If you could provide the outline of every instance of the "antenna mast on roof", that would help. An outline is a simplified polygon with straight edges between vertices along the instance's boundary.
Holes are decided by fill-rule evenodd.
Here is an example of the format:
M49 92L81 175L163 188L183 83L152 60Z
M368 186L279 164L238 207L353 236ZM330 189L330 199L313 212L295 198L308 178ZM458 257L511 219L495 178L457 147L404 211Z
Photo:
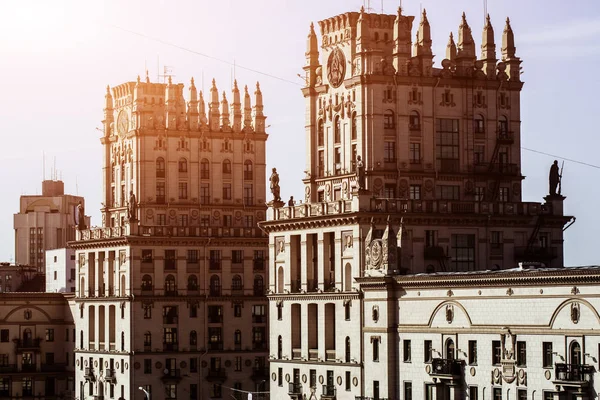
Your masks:
M175 76L175 75L172 74L173 70L172 72L173 67L172 67L165 65L163 67L163 75L159 75L159 81L162 76L163 80L163 83L166 83L168 78L171 78Z
M487 9L488 8L487 5L487 0L483 0L484 11L484 15L483 17L484 21L484 25L485 25L488 12Z

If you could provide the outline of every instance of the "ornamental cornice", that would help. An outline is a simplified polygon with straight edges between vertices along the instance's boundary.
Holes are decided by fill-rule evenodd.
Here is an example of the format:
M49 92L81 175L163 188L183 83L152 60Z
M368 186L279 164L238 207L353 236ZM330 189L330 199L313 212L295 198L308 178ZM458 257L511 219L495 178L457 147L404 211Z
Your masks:
M343 292L335 293L325 292L323 293L292 294L277 294L267 295L268 301L312 301L335 300L357 300L361 298L361 293L357 292Z
M186 237L176 236L170 237L164 236L156 237L144 236L122 236L124 237L101 239L95 239L83 241L73 241L68 243L68 246L76 250L93 249L97 249L113 247L134 246L171 246L175 247L204 245L210 241L211 246L231 246L254 247L265 247L268 243L268 237L259 238L255 237L248 238L238 237Z

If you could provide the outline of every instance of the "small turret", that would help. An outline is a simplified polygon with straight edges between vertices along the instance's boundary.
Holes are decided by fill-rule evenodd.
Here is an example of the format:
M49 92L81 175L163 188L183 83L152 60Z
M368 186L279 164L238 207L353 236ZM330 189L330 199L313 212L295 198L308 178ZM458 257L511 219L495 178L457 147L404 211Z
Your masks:
M427 76L431 75L433 63L432 43L431 36L430 25L427 18L426 10L424 9L422 13L421 19L417 33L417 39L415 45L415 57L419 57L423 75Z
M401 75L407 75L407 62L411 56L411 34L414 17L403 16L401 7L400 6L394 23L393 38L394 44L393 65L396 71Z
M113 98L111 93L110 86L107 85L106 90L105 98L104 119L104 136L110 136L111 132L110 133L111 125L114 121L114 117Z
M491 22L489 14L488 14L486 19L486 23L483 30L483 35L481 49L481 58L484 62L483 69L488 78L495 78L496 62L497 62L496 55L496 49L494 35L494 31Z
M307 39L307 52L305 53L306 61L306 65L304 69L306 73L305 79L308 87L314 87L316 84L316 70L319 65L319 56L317 36L314 30L314 25L315 24L311 23L309 33Z
M249 94L247 84L244 89L245 90L244 99L244 131L251 130L252 128L252 111L250 95Z
M143 85L141 82L140 76L138 74L137 78L136 83L133 90L133 107L132 111L135 112L143 111L144 97Z
M266 118L263 113L263 103L262 94L259 83L257 82L255 94L255 104L253 108L253 118L254 128L255 132L260 133L265 133L265 120Z
M461 23L459 27L458 40L458 48L457 59L459 63L463 66L472 66L476 60L476 56L475 43L472 34L471 30L466 19L466 15L463 11Z
M521 61L516 55L516 49L514 39L514 34L511 27L509 18L507 18L505 27L503 32L502 49L502 60L508 64L508 69L507 73L510 80L516 81L520 81L520 65Z
M457 48L453 37L453 33L451 31L449 38L449 39L446 50L446 59L450 60L451 61L455 61L457 56Z
M199 114L200 124L201 126L205 126L207 124L206 109L205 103L202 90L199 93Z
M168 78L168 84L166 85L165 94L166 126L167 129L177 129L176 125L177 121L176 108L176 94L175 85L172 84L172 79L170 75Z
M228 102L227 100L225 91L224 90L222 94L221 109L221 126L224 131L226 130L230 130L229 108Z
M234 87L232 91L233 100L231 108L231 112L233 115L233 128L234 132L240 132L242 123L242 114L240 98L240 94L237 83L237 80L234 80Z
M212 86L210 90L211 96L211 101L209 104L209 123L211 131L219 131L219 115L220 117L219 108L219 98L215 80L213 78L212 82Z
M187 114L187 118L191 130L196 131L198 127L199 116L198 111L198 103L197 90L194 83L194 79L192 76L189 90L190 96L190 100L188 103Z

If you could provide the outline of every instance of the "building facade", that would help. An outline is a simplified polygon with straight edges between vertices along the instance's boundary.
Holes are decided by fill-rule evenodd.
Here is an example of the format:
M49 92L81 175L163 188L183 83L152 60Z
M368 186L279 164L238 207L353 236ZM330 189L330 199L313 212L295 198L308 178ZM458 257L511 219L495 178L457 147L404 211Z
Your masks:
M46 259L46 271L45 278L46 282L45 291L52 293L62 292L69 293L74 293L76 288L75 259L75 251L70 248L60 248L62 249L47 250L45 255Z
M512 30L508 19L502 35L501 62L497 59L494 33L489 17L483 29L482 51L478 59L470 27L463 14L456 45L452 35L441 68L434 67L429 23L425 11L416 30L416 41L412 41L414 16L369 14L363 10L340 15L319 22L321 37L320 44L312 24L307 41L305 76L307 165L304 204L282 207L274 204L261 226L269 233L270 278L269 287L271 397L277 398L364 399L370 398L403 399L397 382L413 379L399 376L401 352L395 339L382 340L402 323L396 309L403 300L402 291L373 293L380 303L379 325L369 328L363 279L372 278L383 282L403 275L513 269L520 262L553 267L563 267L563 231L572 218L563 214L563 198L556 175L552 175L549 193L541 204L521 201L522 176L520 157L520 94L522 86ZM372 364L371 347L377 345L379 363ZM438 399L444 399L447 393L440 389ZM425 326L418 334L428 334ZM514 323L506 319L506 327Z
M75 227L77 223L77 208L80 203L85 207L85 200L82 196L65 195L64 190L64 183L59 180L44 180L42 184L42 195L24 195L20 197L20 205L19 212L14 215L15 245L15 265L28 265L37 267L39 272L45 273L45 251L66 247L67 242L75 240ZM85 225L90 226L90 218L85 216Z
M66 398L74 398L74 367L75 359L73 355L75 335L73 320L68 298L60 294L23 292L15 293L0 293L0 399L35 398L43 399Z
M104 150L102 228L80 231L77 241L70 243L76 252L77 306L76 380L78 393L104 398L143 399L142 387L155 399L229 397L230 388L252 391L264 389L267 376L267 300L265 296L267 277L267 238L255 224L265 219L265 129L261 91L257 83L252 104L247 87L242 100L236 82L232 92L231 107L225 95L219 96L214 80L207 109L202 93L198 93L192 79L187 102L183 96L183 84L143 82L139 79L107 90L102 145Z

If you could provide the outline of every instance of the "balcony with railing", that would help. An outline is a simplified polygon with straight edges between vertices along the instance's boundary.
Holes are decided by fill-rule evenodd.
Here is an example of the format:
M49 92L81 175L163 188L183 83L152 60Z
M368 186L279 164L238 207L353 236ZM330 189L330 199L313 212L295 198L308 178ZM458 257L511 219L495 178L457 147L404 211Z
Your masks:
M336 359L336 350L334 349L327 349L325 352L326 361L335 361Z
M209 342L208 345L208 349L211 350L216 351L214 350L219 351L223 350L223 342L222 341L218 342Z
M479 174L483 175L487 174L500 175L517 176L519 173L519 168L518 164L504 163L479 163L473 165L473 171L475 174Z
M163 375L161 376L161 380L164 382L179 382L181 379L181 371L180 369L172 368L168 368L163 371Z
M93 368L91 367L86 367L84 370L84 378L89 381L95 381L95 372Z
M497 135L496 137L498 142L502 144L510 144L514 143L514 132L509 131L501 129L497 131Z
M94 228L78 231L77 236L77 241L100 240L115 238L121 238L127 235L154 237L237 237L260 238L266 238L266 236L258 227L254 228L251 227L243 228L193 226L183 226L147 225L136 227L133 231L129 224L123 226Z
M253 315L252 318L252 322L255 323L266 323L266 319L267 319L266 315Z
M208 370L206 379L210 382L224 382L227 378L227 374L225 369L223 368L209 368Z
M40 350L40 346L42 339L38 338L34 338L36 339L15 339L17 352L30 351L39 352Z
M318 360L318 349L309 349L308 353L309 355L309 360Z
M336 389L335 385L322 385L322 389L321 400L334 400L336 397Z
M109 383L116 383L116 373L115 369L111 368L105 370L105 381Z
M555 379L552 383L557 386L582 389L587 388L592 380L595 372L595 369L593 365L581 364L573 364L557 363L555 366Z
M461 379L463 375L464 363L462 360L450 359L435 358L432 360L431 369L429 374L432 378L436 378L448 382L453 383L457 380Z
M267 348L267 343L263 341L253 341L252 344L252 349L255 350L266 350Z
M554 246L547 247L537 246L531 246L529 247L522 246L514 248L514 255L515 261L524 262L549 261L558 257L558 248Z
M302 358L301 355L301 348L292 348L292 359L298 360Z
M177 287L168 287L170 288L165 288L164 293L165 296L178 296L178 292Z
M174 342L167 342L163 343L163 351L178 351L178 343Z
M289 395L301 395L302 393L302 384L300 383L295 383L291 382L293 383L289 383L289 387L288 392Z
M17 365L15 364L3 364L1 365L0 366L0 374L10 373L17 372Z
M37 369L35 364L22 364L21 367L21 371L24 372L36 372L36 368Z
M170 325L178 324L178 316L176 315L166 315L164 316L163 317L163 324Z

